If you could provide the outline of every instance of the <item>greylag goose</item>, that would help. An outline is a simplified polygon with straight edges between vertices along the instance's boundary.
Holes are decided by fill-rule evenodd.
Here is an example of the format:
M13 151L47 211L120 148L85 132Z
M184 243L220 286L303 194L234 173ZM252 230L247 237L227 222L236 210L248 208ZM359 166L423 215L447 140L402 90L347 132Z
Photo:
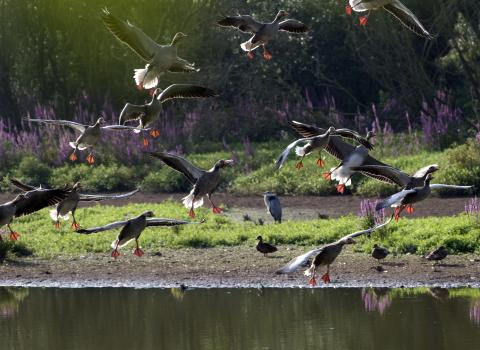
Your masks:
M0 228L6 225L10 232L10 239L17 240L19 236L18 232L13 231L10 225L15 217L19 217L33 213L49 206L57 204L69 196L71 190L70 188L58 189L37 188L18 195L16 198L9 202L0 205Z
M134 251L134 255L141 257L144 253L140 247L138 240L141 234L147 227L158 226L174 226L188 224L192 222L172 219L158 218L153 218L154 215L152 211L147 211L136 217L128 220L111 223L107 225L88 229L80 229L76 232L80 234L90 234L105 231L122 227L120 232L116 239L112 242L111 246L113 250L111 254L112 258L117 258L120 254L118 250L128 244L131 240L135 239L136 244L136 248Z
M88 194L83 194L78 192L81 188L81 184L77 181L73 186L69 196L57 204L55 208L50 211L50 216L55 222L55 228L60 229L60 218L65 221L69 220L69 213L71 213L73 220L71 226L72 230L77 230L80 226L76 220L75 216L75 212L80 201L81 202L102 201L107 200L127 198L135 194L139 191L138 189L124 194L98 194L94 195ZM16 187L25 191L30 191L36 189L34 186L27 185L16 179L12 179L11 182Z
M377 244L374 244L371 254L371 256L379 262L384 259L388 256L389 252L386 248L381 247ZM378 268L376 269L380 270L382 269Z
M366 176L373 178L386 183L395 184L405 189L410 189L418 187L422 187L428 174L431 174L439 170L439 166L436 164L431 164L420 169L411 176L396 168L390 166L368 165L364 165L357 167L353 167L352 170L359 172Z
M70 147L74 149L72 153L68 158L72 161L76 161L77 157L76 152L90 148L89 154L86 159L89 164L91 165L95 163L95 159L92 152L93 147L98 143L102 136L103 131L121 131L130 130L128 131L136 130L136 128L122 125L114 125L102 126L105 122L104 117L99 117L95 124L90 126L66 120L55 120L33 119L27 118L26 120L30 122L41 123L52 125L65 126L69 127L81 133L80 134L76 141L69 143Z
M158 84L160 76L166 72L197 72L200 70L195 68L195 64L187 61L177 56L177 45L180 40L187 36L183 33L176 33L171 43L166 45L161 45L157 43L136 26L127 21L125 22L118 19L106 9L102 10L102 20L109 31L121 42L129 47L142 59L147 62L144 69L134 69L134 79L139 90L155 88Z
M327 272L320 278L326 283L330 283L329 268L330 266L335 260L341 252L345 244L351 244L355 243L353 238L370 233L378 229L387 225L393 219L391 218L383 223L368 229L356 232L343 237L337 241L309 251L293 259L277 272L277 274L286 274L294 272L305 264L311 256L316 255L309 269L306 270L304 274L311 277L309 281L309 285L316 286L316 277L315 279L316 269L320 266L327 266Z
M146 152L152 157L160 159L168 166L184 175L193 186L190 194L182 199L183 203L186 208L190 209L188 214L191 218L195 218L195 214L194 209L203 205L203 196L206 195L212 205L213 213L218 214L222 212L221 208L216 206L211 199L211 194L216 190L219 185L221 180L220 175L220 170L228 166L233 164L233 160L218 160L210 170L203 170L198 168L185 159L179 156L162 152L157 153L153 152Z
M274 219L275 222L281 223L282 219L282 207L279 199L275 193L269 192L265 192L264 195L264 201L267 209L270 214Z
M389 207L395 208L394 213L395 221L399 220L401 212L405 209L409 213L413 213L414 209L413 204L425 200L430 194L432 189L446 188L461 189L469 189L474 186L464 186L440 184L429 184L433 178L432 174L428 174L425 179L424 186L406 190L403 190L392 195L381 201L377 202L376 207L376 211Z
M417 35L429 39L435 38L424 27L415 15L402 3L398 0L349 0L349 5L347 5L346 10L347 15L352 15L352 10L358 12L364 12L368 11L365 16L360 17L360 25L364 26L367 25L369 15L372 10L384 9L401 22L406 27Z
M277 248L274 246L268 243L263 242L263 240L262 236L258 236L256 239L258 240L258 242L256 246L256 250L264 254L265 258L266 257L268 253L273 253L277 251Z
M435 263L433 264L437 264L439 260L440 261L444 259L448 256L448 251L444 246L440 246L440 247L429 253L424 258L430 261L434 261Z
M288 145L277 159L276 164L277 169L281 168L286 160L291 150L295 147L295 153L302 158L296 165L297 170L303 168L303 158L312 152L317 148L320 152L330 144L330 136L338 136L356 140L364 145L370 150L374 148L368 139L349 129L335 129L334 127L330 127L325 133L299 139ZM316 164L320 167L324 167L324 162L320 154ZM302 147L296 145L303 142L306 142ZM298 122L291 122L292 125Z
M151 102L143 105L138 105L127 103L121 111L119 119L119 124L123 125L128 121L134 120L139 121L139 124L135 130L138 134L142 130L147 127L157 119L162 108L162 104L167 101L174 99L188 99L214 97L218 95L212 90L204 87L187 84L172 84L164 90L159 88L155 89L153 93ZM150 135L154 137L159 137L159 130L151 130ZM144 145L148 147L148 141L144 138Z
M238 29L243 32L253 34L253 36L247 41L240 45L242 49L247 52L248 58L253 59L252 51L261 46L262 46L264 51L263 54L265 60L272 60L272 55L266 48L267 43L274 38L278 31L285 31L291 33L303 33L307 32L309 28L301 22L293 19L281 20L289 15L286 11L280 10L277 14L273 22L267 23L259 22L249 15L243 15L231 16L223 18L217 22L218 25L224 27L233 27Z

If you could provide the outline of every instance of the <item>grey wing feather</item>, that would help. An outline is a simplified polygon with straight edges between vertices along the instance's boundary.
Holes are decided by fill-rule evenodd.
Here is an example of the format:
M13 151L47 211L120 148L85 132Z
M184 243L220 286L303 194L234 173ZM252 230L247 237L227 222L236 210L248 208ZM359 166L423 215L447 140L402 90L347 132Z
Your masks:
M284 274L291 273L297 271L300 267L305 266L306 263L310 257L319 253L324 249L324 247L320 247L309 251L301 255L294 258L283 267L275 272L278 274Z
M384 5L384 9L396 18L406 27L418 35L428 39L432 39L435 37L429 33L424 27L415 15L404 5L400 1L395 1L390 4Z
M430 189L439 189L443 188L460 189L465 189L465 190L473 188L473 186L452 185L445 184L431 184L429 185Z
M107 125L109 126L105 126L101 127L102 130L106 130L121 131L131 130L130 131L138 130L138 127L122 125ZM144 130L149 130L147 129L146 129Z
M181 173L194 185L200 177L206 172L198 168L185 159L181 157L163 152L157 152L159 153L151 152L145 152L152 157L157 158L161 160L168 166L177 171Z
M287 159L289 154L294 147L299 143L304 141L308 141L311 139L309 138L304 138L296 140L295 141L291 143L282 151L281 155L277 158L276 163L276 168L278 169L282 168L283 165Z
M381 224L375 226L371 228L355 232L344 237L339 240L346 240L350 238L354 238L362 235L370 233L389 224L392 221L393 217L392 215L388 220Z
M297 20L293 19L288 19L279 23L279 30L286 31L292 33L304 33L308 31L309 30L308 26L301 22Z
M154 56L156 47L159 45L142 31L142 30L130 23L122 21L117 18L106 9L103 9L102 14L102 20L109 31L120 41L128 46L144 60L148 62L152 60Z
M148 219L147 220L147 226L175 226L188 224L192 224L192 222L191 221L177 220L173 219L155 218L150 218Z
M30 191L16 197L13 202L16 208L15 216L17 217L30 214L34 212L38 211L46 207L51 206L57 204L62 201L70 195L71 191L70 189L36 189L31 191Z
M371 150L374 148L373 144L369 142L366 138L362 136L358 133L352 130L343 128L341 129L336 129L332 134L332 135L336 135L353 140L354 140L366 147L367 149Z
M37 189L33 186L25 184L19 180L14 178L12 178L11 180L10 178L10 183L19 189L20 189L23 191L29 191Z
M223 18L217 22L218 25L224 27L233 27L237 28L241 31L247 33L255 34L260 30L263 25L264 24L259 22L249 15L239 15L237 16L230 16Z
M108 225L97 227L86 229L80 229L76 231L76 233L83 234L89 234L106 231L125 226L129 221L130 220L126 220L124 221L120 221L108 224Z
M290 126L301 135L306 138L317 136L326 132L326 129L321 128L308 124L303 123L296 121L290 121Z
M26 120L31 122L35 122L53 125L65 126L70 127L82 133L84 132L87 127L87 126L82 124L71 121L65 120L51 120L37 119L33 119L27 118Z
M126 104L122 110L119 117L119 124L122 125L131 120L136 120L140 118L141 116L145 114L145 106L143 105L138 105L127 103Z
M388 166L361 165L363 166L353 167L352 170L360 172L365 175L381 181L393 184L396 184L404 188L410 181L410 176L398 169Z
M181 98L186 99L201 98L214 97L218 95L212 90L208 88L193 85L189 84L173 84L164 90L158 97L158 98L162 103L171 99Z
M281 222L282 216L282 209L281 204L278 198L277 197L273 198L275 199L269 200L269 204L268 208L270 213L275 220Z
M392 195L388 197L381 201L377 202L375 210L377 211L391 206L394 204L399 202L404 199L407 195L411 193L415 193L416 192L415 188L410 190L403 190Z
M92 195L84 194L80 194L80 201L100 201L113 199L117 199L126 198L131 196L135 194L140 190L137 189L135 190L127 193L121 194L102 194Z

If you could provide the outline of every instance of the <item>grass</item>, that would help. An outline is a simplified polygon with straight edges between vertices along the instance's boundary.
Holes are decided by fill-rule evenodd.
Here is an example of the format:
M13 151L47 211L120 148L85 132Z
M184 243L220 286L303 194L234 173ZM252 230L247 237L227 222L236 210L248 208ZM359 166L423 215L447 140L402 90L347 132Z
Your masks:
M281 224L256 225L251 222L237 222L223 215L213 215L208 208L200 208L197 213L199 218L206 217L206 222L200 225L190 225L174 228L149 228L141 235L141 246L149 252L156 252L166 247L173 248L195 247L199 248L219 246L247 245L254 246L256 236L261 235L268 241L278 244L293 244L309 246L316 246L333 241L342 236L360 229L362 220L354 216L348 216L337 219L325 219L301 221L287 221ZM393 252L400 254L411 253L422 254L440 245L444 245L453 253L480 253L480 229L464 215L452 217L427 218L415 219L403 219L397 223L393 223L385 230L374 233L369 237L359 238L354 250L361 252L369 252L374 243L379 243ZM19 242L22 246L22 251L33 252L34 256L45 258L60 256L76 256L88 253L109 253L110 245L120 230L115 230L89 235L82 235L72 232L67 223L63 224L61 230L56 231L46 209L29 216L16 220L13 227L21 234ZM103 206L99 205L77 210L77 218L83 227L93 227L135 216L146 210L153 210L157 216L187 219L186 209L178 203L167 201L160 204L133 204L120 207Z

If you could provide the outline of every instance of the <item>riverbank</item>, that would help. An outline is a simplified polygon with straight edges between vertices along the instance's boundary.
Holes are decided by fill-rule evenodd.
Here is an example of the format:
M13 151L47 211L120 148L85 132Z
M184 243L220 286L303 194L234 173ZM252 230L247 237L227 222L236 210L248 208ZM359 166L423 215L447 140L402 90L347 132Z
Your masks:
M250 246L221 247L209 248L162 249L154 252L147 252L141 259L124 250L118 259L112 259L108 253L82 255L77 258L59 257L51 259L29 258L17 258L0 265L0 286L55 287L75 288L80 287L113 287L166 288L184 286L195 288L229 287L272 287L277 288L300 287L309 287L302 270L290 275L277 275L275 272L292 258L307 251L311 247L297 247L289 245L281 245L277 253L265 258ZM382 265L381 273L377 268L378 264L367 254L353 253L349 246L333 264L330 271L332 283L328 285L319 282L319 287L363 287L367 286L382 287L407 287L430 286L453 287L466 286L480 288L480 258L476 255L465 254L448 256L443 263L433 269L432 264L417 255L407 255L389 256Z

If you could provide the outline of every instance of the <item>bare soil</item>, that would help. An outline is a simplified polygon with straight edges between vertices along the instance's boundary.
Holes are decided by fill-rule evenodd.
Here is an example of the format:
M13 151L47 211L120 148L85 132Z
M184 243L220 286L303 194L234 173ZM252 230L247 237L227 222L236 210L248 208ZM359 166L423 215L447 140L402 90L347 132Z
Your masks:
M307 251L311 247L280 246L278 252L266 257L256 251L254 247L238 246L201 249L164 249L160 252L147 252L143 257L139 258L124 250L119 258L113 259L108 254L91 254L77 258L60 257L49 260L33 258L24 258L6 262L0 266L0 285L76 287L134 287L143 288L162 287L177 287L182 284L189 287L308 287L307 279L302 273L303 269L291 275L279 275L274 273L292 258ZM461 286L480 287L480 259L471 255L448 256L442 264L435 267L420 256L406 255L395 257L388 256L380 270L376 261L366 254L352 253L349 247L333 264L330 272L332 283L326 286L335 287L347 287L382 286L387 287L442 286L446 287ZM320 276L325 271L319 271ZM319 287L325 286L320 282Z

